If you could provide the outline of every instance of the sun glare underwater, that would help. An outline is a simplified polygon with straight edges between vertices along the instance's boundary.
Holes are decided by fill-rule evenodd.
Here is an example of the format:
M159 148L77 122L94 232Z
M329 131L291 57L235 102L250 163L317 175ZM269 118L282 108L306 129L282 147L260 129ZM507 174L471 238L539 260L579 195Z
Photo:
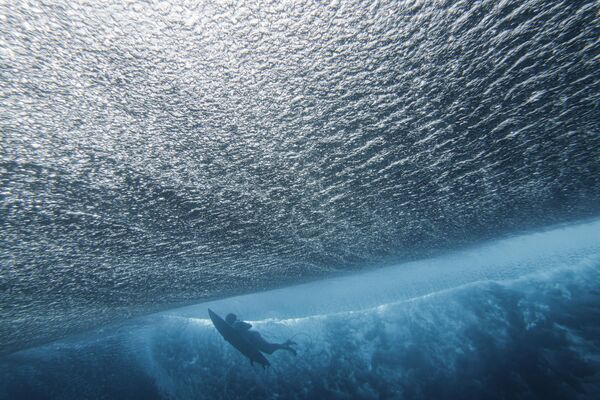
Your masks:
M596 0L551 0L211 1L205 0L121 1L15 1L0 4L0 399L600 399L600 6ZM253 331L282 351L265 351ZM219 321L208 309L223 317L234 312L240 321Z

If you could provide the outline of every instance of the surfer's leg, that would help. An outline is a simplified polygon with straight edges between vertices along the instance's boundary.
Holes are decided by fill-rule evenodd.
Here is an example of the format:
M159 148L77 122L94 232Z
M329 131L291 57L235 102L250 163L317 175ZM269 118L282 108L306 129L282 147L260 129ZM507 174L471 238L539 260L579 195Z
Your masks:
M271 354L275 351L279 349L276 344L266 343L259 348L261 352L268 353L266 354Z
M272 354L276 349L277 351L277 347L275 344L267 342L260 334L260 333L254 331L249 333L251 333L251 340L254 345L262 352L269 354Z
M260 350L262 351L271 354L277 350L285 350L290 352L295 355L297 354L295 350L287 343L282 344L265 342L263 349Z
M294 343L289 341L283 344L272 343L268 342L257 332L252 332L252 341L260 351L264 353L271 354L277 350L281 350L281 349L289 351L296 355L296 351L289 345Z
M271 354L277 350L286 350L296 355L296 351L291 347L288 345L273 343L266 343L260 348L258 349L262 352L269 354Z

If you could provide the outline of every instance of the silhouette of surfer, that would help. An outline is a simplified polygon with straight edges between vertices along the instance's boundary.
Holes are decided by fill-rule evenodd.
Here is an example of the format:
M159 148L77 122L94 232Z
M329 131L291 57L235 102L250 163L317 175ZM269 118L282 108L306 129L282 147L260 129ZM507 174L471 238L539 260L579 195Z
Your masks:
M246 322L237 319L236 314L229 313L224 320L248 340L252 344L260 351L264 353L271 354L277 350L286 350L295 355L298 353L291 346L297 344L290 340L280 344L267 342L260 334L259 332L251 330L252 325Z

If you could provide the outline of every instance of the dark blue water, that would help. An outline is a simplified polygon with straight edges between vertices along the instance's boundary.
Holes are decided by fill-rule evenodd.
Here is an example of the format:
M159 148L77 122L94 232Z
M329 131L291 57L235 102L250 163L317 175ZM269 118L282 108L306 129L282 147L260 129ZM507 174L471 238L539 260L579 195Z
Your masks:
M600 206L600 26L597 0L370 1L314 2L171 0L153 3L108 1L81 4L64 0L49 2L19 0L0 5L0 397L10 399L53 398L598 398L598 249ZM296 337L300 355L273 354L273 370L255 370L217 336L205 317L209 305L222 314L234 310L275 341Z

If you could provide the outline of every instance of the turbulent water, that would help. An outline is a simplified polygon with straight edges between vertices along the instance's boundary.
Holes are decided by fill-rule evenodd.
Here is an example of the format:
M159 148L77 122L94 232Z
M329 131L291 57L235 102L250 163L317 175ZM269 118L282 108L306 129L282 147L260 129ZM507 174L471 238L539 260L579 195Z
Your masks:
M599 9L595 0L370 1L235 1L171 0L159 2L92 1L0 1L0 356L133 317L192 304L428 258L488 241L600 216L600 136ZM330 343L309 348L295 361L282 358L285 372L311 384L295 388L282 374L241 371L205 327L184 320L158 319L155 328L128 328L156 341L142 346L145 352L156 351L156 363L139 361L129 331L76 343L78 347L32 351L13 379L31 379L39 398L44 381L68 398L77 396L61 383L80 367L91 373L77 378L111 397L107 381L116 381L114 396L135 386L116 370L132 365L153 395L195 398L199 389L206 398L243 396L240 388L290 397L327 396L433 397L462 383L468 395L487 397L493 390L558 396L583 390L597 359L581 355L598 345L597 318L597 266L567 272L510 283L478 285L414 301L411 306L393 303L432 289L457 287L477 277L503 281L510 254L495 254L468 266L428 273L428 264L403 264L407 275L386 277L388 291L365 291L355 299L340 284L324 302L339 304L333 310L318 304L298 288L285 293L310 299L302 312L288 308L286 298L246 314L279 309L278 320L326 313L325 323L301 319L297 331L315 330L313 342ZM352 315L350 320L330 312L351 312L392 302L394 306ZM350 351L347 361L333 339L338 334ZM218 366L210 370L195 359L211 358ZM351 349L366 341L373 344L359 353ZM81 349L98 355L77 361ZM500 373L506 368L517 368L514 377ZM539 374L519 381L520 371ZM531 388L548 381L561 387ZM64 367L50 370L55 356Z
M233 298L170 311L11 355L0 362L0 398L44 399L116 398L131 399L380 399L384 398L467 399L598 399L600 389L600 219L589 223L505 240L435 258L344 277ZM269 356L273 368L252 367L248 360L223 341L207 318L207 307L222 313L234 311L248 320L271 341L282 341L290 337L299 344L297 357L284 352Z
M600 202L598 24L596 1L488 1L385 1L366 3L166 1L154 4L126 2L13 2L0 4L1 97L0 210L1 293L0 353L6 353L102 323L203 299L241 293L432 254L512 232L599 214Z

